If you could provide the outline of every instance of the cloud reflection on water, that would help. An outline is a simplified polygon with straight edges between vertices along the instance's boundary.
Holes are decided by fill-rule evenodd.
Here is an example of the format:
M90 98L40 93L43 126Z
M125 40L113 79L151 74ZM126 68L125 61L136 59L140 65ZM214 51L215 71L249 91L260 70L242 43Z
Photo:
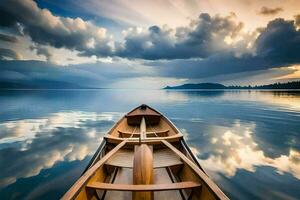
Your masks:
M264 199L265 191L268 191L271 199L290 199L299 197L299 161L300 141L299 133L300 93L295 92L223 91L177 91L155 90L80 90L60 91L51 90L47 91L2 91L0 97L0 169L0 179L5 187L0 189L0 195L2 199L8 199L17 192L16 199L27 199L57 199L65 192L80 174L98 145L101 137L123 113L142 103L147 103L163 113L183 131L188 142L198 150L197 154L202 164L217 184L233 199Z
M193 148L193 150L199 157L200 162L204 167L206 169L213 172L219 172L229 177L235 176L238 170L242 169L251 172L255 172L257 166L269 166L275 168L278 174L289 173L298 179L300 179L300 152L295 149L290 149L288 155L280 155L279 157L273 158L266 156L264 152L255 141L254 136L256 126L254 123L248 124L241 124L238 120L233 127L225 129L218 129L216 126L210 137L210 144L205 146L206 150L202 152L201 148L197 149ZM200 158L207 152L209 152L209 157ZM183 132L186 132L185 128Z
M103 136L106 132L121 115L120 113L103 113L99 114L95 113L79 112L60 112L51 115L42 119L30 119L5 122L0 124L1 135L0 136L0 143L6 143L9 141L10 144L0 150L0 188L13 183L19 178L24 178L38 175L42 169L50 168L60 161L67 161L82 160L87 156L93 154L101 141Z

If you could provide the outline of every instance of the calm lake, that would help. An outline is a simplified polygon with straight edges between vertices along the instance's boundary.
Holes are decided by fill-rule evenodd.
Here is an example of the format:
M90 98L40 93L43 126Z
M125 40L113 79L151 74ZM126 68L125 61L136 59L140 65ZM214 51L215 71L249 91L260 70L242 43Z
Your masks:
M211 177L231 199L300 199L300 92L250 91L179 91L145 90L46 90L37 91L25 90L23 91L0 91L0 199L8 200L13 199L59 199L80 175L91 158L101 141L103 136L114 123L124 114L140 104L145 103L155 108L164 114L181 130L190 146L198 158L200 163Z

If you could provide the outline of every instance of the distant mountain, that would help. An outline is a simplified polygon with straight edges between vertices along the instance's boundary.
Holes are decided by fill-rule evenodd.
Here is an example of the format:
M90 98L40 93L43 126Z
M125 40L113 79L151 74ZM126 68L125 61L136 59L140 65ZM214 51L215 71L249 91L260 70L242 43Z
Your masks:
M226 86L221 84L215 83L207 83L191 84L187 84L171 87L172 86L168 86L162 89L300 89L300 81L292 81L294 82L282 83L278 83L266 85L254 86Z
M0 60L0 89L74 89L93 88L98 87L101 83L101 79L95 75L96 73L87 71L83 69L73 67L59 66L48 62L27 60L29 61L11 60Z
M178 86L177 86L172 87L168 86L163 89L226 89L226 86L222 85L223 84L213 83L201 83L197 84L186 84Z
M88 87L83 87L79 85L71 83L59 81L41 80L39 81L28 81L23 83L21 82L2 81L0 81L0 89L79 89L86 88Z

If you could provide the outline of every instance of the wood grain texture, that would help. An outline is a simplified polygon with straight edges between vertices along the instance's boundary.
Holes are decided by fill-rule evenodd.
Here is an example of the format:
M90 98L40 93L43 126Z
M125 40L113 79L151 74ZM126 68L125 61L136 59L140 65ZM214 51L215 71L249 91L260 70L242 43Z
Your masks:
M162 191L154 191L154 199L157 200L161 200L165 199L170 200L182 200L182 197L180 193L180 190L164 190ZM154 184L160 185L163 184L172 184L173 182L168 173L167 169L165 168L156 168L158 169L154 169Z
M151 136L156 134L157 135L160 137L165 137L162 135L168 135L166 134L170 131L168 129L166 130L152 131L148 131L146 132L147 136L150 135L151 135ZM121 133L124 138L129 137L132 135L136 136L141 134L139 133L141 132L135 132L133 133L129 131L126 131L118 130L118 132L120 135Z
M147 138L146 131L146 124L145 119L143 116L140 124L140 136L142 140Z
M161 141L168 147L182 159L194 172L198 174L198 175L208 187L216 196L218 199L225 200L229 200L229 199L214 182L201 170L198 167L198 166L189 159L181 152L171 144L168 142L164 140Z
M125 145L127 141L125 140L119 144L107 154L99 161L92 167L82 176L78 179L75 183L65 194L61 199L62 200L67 200L74 199L75 197L81 190L89 180L96 172L98 168L102 166L107 160L121 148Z
M146 144L142 144L136 148L134 155L133 170L133 184L140 185L146 185L153 184L153 157L151 149ZM152 200L153 198L153 192L133 192L132 200L138 200L142 199L147 200Z
M183 164L179 157L179 156L169 149L158 149L153 152L153 168L160 168ZM123 149L121 149L110 158L109 158L105 164L107 165L120 167L125 168L133 168L133 160L134 154L133 150Z
M146 185L142 184L138 185L120 184L111 184L107 183L95 182L88 184L87 187L95 189L103 190L107 190L126 191L137 191L141 192L146 191L164 191L171 190L188 189L192 188L201 187L201 184L194 182L188 181L186 182L182 182L166 184L156 184Z
M146 144L152 145L157 144L161 144L161 140L165 140L169 142L175 142L180 141L183 137L183 135L181 134L176 134L178 135L174 135L166 137L148 137L142 141L141 142L141 143ZM140 144L139 139L137 138L122 138L116 137L109 135L104 136L104 138L110 143L117 144L123 141L124 140L128 140L127 144L134 145Z
M189 155L194 155L182 147L183 135L170 120L157 111L147 106L146 109L139 106L120 119L111 129L104 138L106 142L106 150L112 149L109 152L103 151L106 155L101 154L101 160L99 154L95 154L91 167L85 172L62 198L63 200L68 199L72 199L93 200L97 198L95 194L95 188L97 193L106 194L105 199L111 200L118 199L122 200L127 199L181 199L183 196L192 200L206 199L204 200L228 199L226 196L210 178L201 170L201 166L196 164L198 162ZM165 167L171 168L173 176L173 180L170 174ZM116 176L112 176L112 169L117 168ZM107 181L108 177L114 177L113 181ZM133 121L130 124L129 120ZM139 139L140 134L142 139ZM102 195L97 196L102 198Z

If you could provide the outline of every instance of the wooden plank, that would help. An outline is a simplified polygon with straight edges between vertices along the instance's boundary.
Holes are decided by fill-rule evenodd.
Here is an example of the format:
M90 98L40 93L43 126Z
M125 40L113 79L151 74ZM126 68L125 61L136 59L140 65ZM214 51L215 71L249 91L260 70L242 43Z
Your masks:
M161 199L170 200L182 200L182 198L180 194L180 190L168 190L164 191L155 191L154 194L154 199L157 200L163 200ZM168 173L166 168L157 168L159 169L154 169L154 184L172 184L173 182Z
M110 158L109 158L105 164L108 165L120 167L132 168L133 166L133 158L134 154L133 150L121 149Z
M134 153L133 172L133 184L139 185L140 184L148 185L149 184L153 184L153 157L151 149L145 144L141 144L141 145L137 147ZM148 200L152 200L153 198L153 192L133 192L132 197L133 200L137 200L141 199Z
M161 168L171 166L184 164L181 162L180 157L171 150L167 148L165 149L159 149L154 151L153 154L153 168ZM133 156L134 154L133 150L131 150L121 149L110 158L109 158L105 164L113 166L129 168L133 168Z
M224 200L229 200L229 199L215 183L201 170L199 168L196 164L189 159L181 152L171 144L168 142L164 140L161 141L168 147L182 159L193 171L199 175L199 176L205 183L209 188L219 199Z
M183 164L179 156L169 149L167 148L165 149L159 149L154 151L153 156L154 161L153 163L153 167L156 168L168 167L170 166L179 165Z
M132 184L132 169L126 168L119 168L118 172L113 183L114 184ZM104 190L106 191L105 200L131 200L132 198L132 192L130 191L124 191L108 190ZM100 191L105 191L103 190L97 190Z
M96 172L96 170L100 167L113 155L126 144L127 140L125 140L119 144L113 149L109 152L100 160L93 166L86 171L75 183L64 195L61 199L62 200L69 200L74 198L80 191L88 181Z
M146 124L145 119L143 116L140 124L140 136L142 140L147 138L146 133Z
M163 191L172 190L187 189L201 187L201 184L196 182L187 181L185 182L181 182L166 184L159 184L139 185L119 184L115 184L96 182L90 183L86 186L94 189L105 190L126 191Z

